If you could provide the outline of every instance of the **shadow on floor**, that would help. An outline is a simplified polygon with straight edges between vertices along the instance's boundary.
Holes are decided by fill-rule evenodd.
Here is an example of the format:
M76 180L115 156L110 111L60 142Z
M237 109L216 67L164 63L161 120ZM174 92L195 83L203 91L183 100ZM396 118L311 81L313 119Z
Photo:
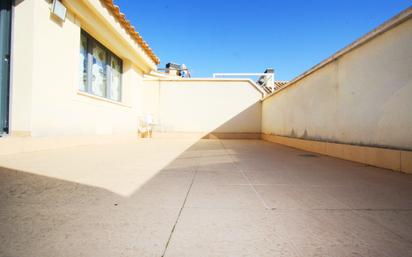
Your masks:
M0 163L28 169L14 170L4 168L0 170L0 256L256 256L412 256L412 176L319 155L310 155L306 152L258 140L199 140L158 171L146 162L170 155L165 152L173 151L172 143L179 144L179 140L153 139L144 143L145 154L141 154L141 143L79 147L0 157ZM99 178L98 186L76 183L40 175L43 171L56 177L72 172L83 181ZM101 185L117 184L108 191ZM86 159L80 157L89 152L95 153ZM76 158L83 159L81 163L73 164ZM123 194L131 188L136 188L132 193ZM129 189L121 191L122 186ZM45 160L50 160L46 167Z

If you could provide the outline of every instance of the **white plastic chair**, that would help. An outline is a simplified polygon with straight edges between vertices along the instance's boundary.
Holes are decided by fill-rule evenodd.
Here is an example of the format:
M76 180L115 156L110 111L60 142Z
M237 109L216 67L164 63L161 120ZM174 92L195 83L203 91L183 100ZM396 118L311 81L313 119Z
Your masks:
M139 118L138 132L140 137L150 137L151 139L152 135L153 127L155 124L153 117L151 114L148 114L148 115L140 117Z

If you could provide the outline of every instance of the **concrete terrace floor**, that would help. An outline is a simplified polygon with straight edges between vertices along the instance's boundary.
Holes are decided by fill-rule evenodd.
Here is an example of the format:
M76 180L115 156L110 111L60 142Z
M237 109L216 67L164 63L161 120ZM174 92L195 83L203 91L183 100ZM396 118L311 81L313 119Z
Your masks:
M0 169L0 256L32 257L63 256L226 256L412 256L412 176L310 153L258 140L217 140L153 139L139 141L77 147L0 156Z

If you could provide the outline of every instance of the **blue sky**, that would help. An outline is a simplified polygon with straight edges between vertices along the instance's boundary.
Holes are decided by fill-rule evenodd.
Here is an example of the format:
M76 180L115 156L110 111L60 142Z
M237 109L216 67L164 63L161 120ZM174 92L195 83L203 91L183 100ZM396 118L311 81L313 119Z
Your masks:
M266 67L274 67L277 80L290 80L323 60L406 8L412 5L412 0L375 0L315 1L239 0L235 1L227 0L187 0L173 1L157 0L145 1L115 0L115 2L160 58L162 67L168 62L185 63L195 77L210 77L215 72L263 72Z

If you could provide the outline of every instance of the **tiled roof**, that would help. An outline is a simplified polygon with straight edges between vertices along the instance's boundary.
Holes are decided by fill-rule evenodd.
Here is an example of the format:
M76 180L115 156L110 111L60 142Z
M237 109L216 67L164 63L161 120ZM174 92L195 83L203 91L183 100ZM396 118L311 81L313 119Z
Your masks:
M160 59L155 55L153 51L149 46L143 39L141 35L135 30L134 26L131 25L130 21L126 19L124 14L120 12L119 6L115 5L114 6L113 0L101 0L101 1L111 12L123 27L136 42L142 47L145 52L156 64L160 64Z

